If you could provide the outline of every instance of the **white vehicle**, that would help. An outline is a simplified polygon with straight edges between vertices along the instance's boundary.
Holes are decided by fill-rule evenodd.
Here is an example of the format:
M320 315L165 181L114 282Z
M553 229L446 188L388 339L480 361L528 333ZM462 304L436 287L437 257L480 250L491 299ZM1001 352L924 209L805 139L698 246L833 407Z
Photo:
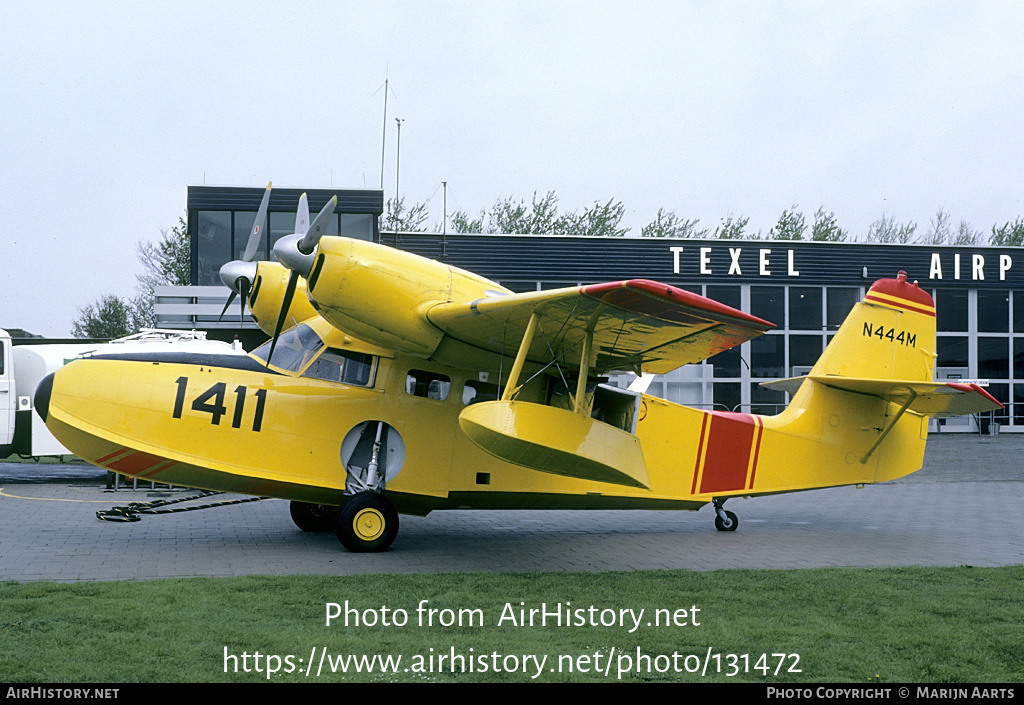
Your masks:
M0 328L0 459L16 453L22 456L66 455L71 453L54 438L38 415L33 412L36 387L43 378L76 358L104 354L175 351L222 355L245 354L240 344L206 340L206 332L152 329L143 329L140 333L106 343L41 344L13 346L11 336Z

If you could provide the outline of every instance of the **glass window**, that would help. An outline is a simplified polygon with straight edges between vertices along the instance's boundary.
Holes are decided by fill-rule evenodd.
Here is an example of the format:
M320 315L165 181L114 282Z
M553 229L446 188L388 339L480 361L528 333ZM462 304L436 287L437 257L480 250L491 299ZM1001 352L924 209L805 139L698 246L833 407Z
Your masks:
M939 367L968 367L968 338L959 336L939 336L936 343L937 351L937 356L936 365Z
M367 354L338 350L333 348L325 351L303 372L302 376L338 383L357 386L372 386L372 376L374 357Z
M780 286L750 286L750 314L769 322L774 323L778 326L783 326L785 319L785 307L784 302L785 288Z
M231 227L232 215L230 211L197 211L198 285L220 285L219 272L221 266L232 259L232 236Z
M1024 338L1018 337L1013 338L1013 377L1024 382Z
M779 413L786 407L785 393L780 390L776 390L763 387L756 383L751 384L751 412L756 414L769 415L774 415Z
M272 364L282 369L294 372L298 372L316 356L324 346L323 342L315 332L307 325L303 324L292 328L281 334L274 349ZM251 354L266 363L273 341L268 341L261 346L254 350Z
M788 329L793 330L822 330L822 289L817 287L789 287L789 316Z
M242 258L255 221L256 213L252 211L235 211L233 216L234 242L232 260L237 260ZM260 233L260 248L256 250L255 260L268 260L266 252L266 239L265 232Z
M710 358L708 362L713 366L713 377L739 377L741 360L739 345L737 347L720 353Z
M708 285L706 296L713 300L736 309L741 309L741 292L739 286L728 286Z
M738 383L717 383L713 385L713 401L715 410L724 410L731 411L738 408L741 402L741 385Z
M967 310L968 294L966 290L938 289L935 293L937 331L964 332L968 330Z
M268 252L272 252L273 246L280 238L294 233L296 216L294 212L270 212L268 215Z
M991 378L1004 379L1009 377L1009 340L1004 338L979 337L978 342L978 375L983 378Z
M340 234L345 237L363 240L372 241L374 233L373 225L375 216L368 214L356 214L340 213Z
M1010 385L1006 383L991 383L984 389L998 401L1004 405L1004 409L996 410L993 415L993 420L1005 424L1009 422L1009 401Z
M1009 292L1004 290L977 290L977 316L978 330L982 332L1009 332Z
M826 324L828 329L837 330L860 299L860 289L851 287L829 287L826 291Z
M800 366L805 367L811 367L816 363L822 352L823 348L823 343L821 335L789 335L790 353L790 364L791 368Z
M1015 384L1014 387L1013 414L1014 420L1014 424L1019 426L1024 425L1024 384Z
M466 405L487 401L497 400L499 397L499 389L497 385L480 381L470 380L465 383L462 398L462 403Z
M785 336L780 334L768 334L752 339L751 344L751 375L755 377L780 378L785 376L784 370L785 364Z
M412 370L407 375L406 388L407 394L437 400L443 400L447 399L450 387L450 378L445 375L419 370Z
M1013 326L1014 332L1020 333L1024 333L1024 291L1013 291Z

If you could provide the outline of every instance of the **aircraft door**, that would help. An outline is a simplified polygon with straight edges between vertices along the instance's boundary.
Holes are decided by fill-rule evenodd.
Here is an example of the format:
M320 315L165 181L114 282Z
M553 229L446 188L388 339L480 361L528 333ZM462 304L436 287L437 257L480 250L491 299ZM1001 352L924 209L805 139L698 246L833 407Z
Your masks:
M16 412L16 389L13 381L14 377L11 365L11 341L9 337L0 337L0 446L12 444L14 435Z

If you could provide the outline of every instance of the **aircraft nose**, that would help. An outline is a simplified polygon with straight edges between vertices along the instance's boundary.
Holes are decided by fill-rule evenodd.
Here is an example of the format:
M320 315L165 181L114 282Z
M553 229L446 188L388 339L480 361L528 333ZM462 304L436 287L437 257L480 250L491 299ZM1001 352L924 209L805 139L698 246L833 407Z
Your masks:
M47 419L49 405L55 373L51 373L42 379L38 385L34 397L34 405L37 413L45 423Z

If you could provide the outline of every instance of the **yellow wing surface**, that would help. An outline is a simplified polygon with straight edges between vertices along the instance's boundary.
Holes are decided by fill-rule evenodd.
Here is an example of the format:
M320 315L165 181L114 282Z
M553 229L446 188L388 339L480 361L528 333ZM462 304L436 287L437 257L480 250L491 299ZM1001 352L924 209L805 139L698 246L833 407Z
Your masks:
M561 365L579 367L587 333L593 332L590 370L597 373L620 369L664 374L681 366L703 360L766 332L775 325L688 291L653 281L638 279L586 286L516 294L495 294L470 302L439 303L427 310L428 321L453 339L496 353L514 353L526 333L531 317L536 316L536 329L526 357L534 361L556 361Z

